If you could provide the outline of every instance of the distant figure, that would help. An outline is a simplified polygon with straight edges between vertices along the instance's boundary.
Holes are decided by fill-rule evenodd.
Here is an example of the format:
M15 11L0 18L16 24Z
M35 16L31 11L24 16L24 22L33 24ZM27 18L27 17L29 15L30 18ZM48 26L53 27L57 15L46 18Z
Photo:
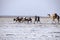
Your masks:
M49 18L50 17L54 22L56 18L59 24L59 15L56 14L58 13L53 13L52 15L48 14Z
M40 17L39 16L35 16L35 22L33 23L38 22L36 23L40 22Z
M35 21L37 21L37 16L35 16Z
M39 23L40 21L40 17L38 15L37 20Z

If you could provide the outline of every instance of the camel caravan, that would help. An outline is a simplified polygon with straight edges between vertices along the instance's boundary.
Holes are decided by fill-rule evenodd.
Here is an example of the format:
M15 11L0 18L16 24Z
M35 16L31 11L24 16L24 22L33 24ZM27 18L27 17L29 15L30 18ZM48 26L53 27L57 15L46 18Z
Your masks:
M12 19L17 22L24 23L22 22L32 23L32 18L30 17L19 17ZM34 24L36 21L37 23L40 22L40 17L39 16L35 16Z
M24 23L22 22L32 23L32 19L33 21L32 17L19 17L12 19L17 22ZM49 15L51 14L48 14L49 18L51 18L53 23L54 20L54 23L56 18L59 24L59 15L56 14L58 13L52 13L54 14ZM40 23L41 23L40 20L40 16L34 16L34 25L35 23L35 22Z
M48 14L49 17L50 18L52 19L52 21L55 21L56 18L59 24L59 15L57 15L57 13L54 13L50 15L50 14ZM53 23L53 22L52 22ZM56 23L56 22L55 22Z

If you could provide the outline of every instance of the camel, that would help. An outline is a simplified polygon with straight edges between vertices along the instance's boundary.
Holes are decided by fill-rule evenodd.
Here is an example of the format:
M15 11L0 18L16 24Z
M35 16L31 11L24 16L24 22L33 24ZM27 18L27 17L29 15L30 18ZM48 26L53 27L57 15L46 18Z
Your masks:
M17 21L20 22L21 22L23 18L21 17L22 18L17 17L16 19L14 18L13 20L17 22Z
M13 20L17 22L24 22L25 21L29 23L29 22L33 22L32 21L31 17L27 18L28 17L20 17L22 18L17 17L16 19L14 18Z
M28 17L24 17L22 21L27 21L28 23L31 22L32 22L32 21L31 17L27 18Z
M53 13L52 15L48 14L48 16L53 20L51 21L55 21L56 18L59 24L59 15L56 14L58 13Z

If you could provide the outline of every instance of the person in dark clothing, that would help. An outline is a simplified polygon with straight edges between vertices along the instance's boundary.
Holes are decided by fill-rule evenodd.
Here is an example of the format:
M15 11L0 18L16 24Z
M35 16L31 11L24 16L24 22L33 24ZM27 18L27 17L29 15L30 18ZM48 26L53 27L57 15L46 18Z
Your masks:
M35 22L38 22L36 23L40 22L40 17L39 16L35 16Z
M37 21L37 16L35 16L35 21Z
M37 16L37 22L40 22L40 18L41 17Z

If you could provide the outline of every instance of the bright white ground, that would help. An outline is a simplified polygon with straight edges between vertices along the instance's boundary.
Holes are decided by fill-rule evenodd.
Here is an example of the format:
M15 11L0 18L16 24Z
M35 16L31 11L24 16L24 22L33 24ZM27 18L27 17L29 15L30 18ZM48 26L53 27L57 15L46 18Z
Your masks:
M9 23L9 21L3 21L6 20L5 18L4 20L0 20L0 40L60 40L60 24L56 24L48 23L37 23L39 24L35 23L37 24L29 23L30 24L24 23L20 23L16 22L18 23L14 22L11 22L11 19Z

